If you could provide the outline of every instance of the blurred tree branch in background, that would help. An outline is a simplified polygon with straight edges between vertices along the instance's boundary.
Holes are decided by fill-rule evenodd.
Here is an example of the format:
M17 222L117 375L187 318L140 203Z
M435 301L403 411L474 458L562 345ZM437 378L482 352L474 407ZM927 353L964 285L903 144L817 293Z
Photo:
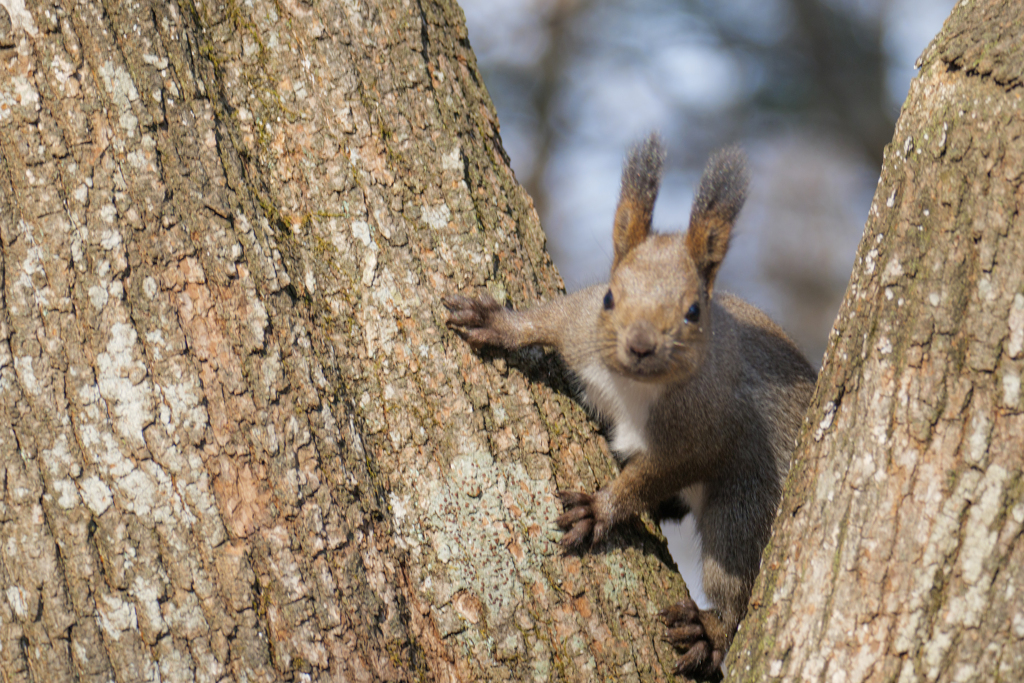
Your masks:
M547 32L550 37L546 48L539 61L540 78L533 93L532 102L538 119L542 124L539 128L535 155L532 163L521 181L533 198L538 214L543 215L546 207L546 195L543 190L543 178L551 157L554 140L554 126L550 123L553 105L560 87L566 64L573 53L573 38L570 29L573 19L590 0L554 0L553 8L547 19Z
M717 34L735 50L749 53L768 69L769 77L751 100L753 111L784 109L807 123L828 130L829 134L847 138L877 167L881 164L884 145L889 141L895 120L895 109L888 100L885 84L885 57L882 41L882 27L878 15L866 16L855 11L852 3L831 3L820 0L789 0L787 4L793 19L788 40L762 47L757 41L736 34L726 17L714 16ZM709 10L714 11L715 4L709 4Z
M653 59L657 46L646 40L636 40L630 17L651 16L666 27L682 24L689 30L676 32L681 40L694 40L726 53L740 65L740 97L728 98L721 106L695 107L689 102L677 103L670 116L690 122L683 140L676 139L677 159L699 167L709 150L744 132L760 134L788 127L812 128L826 136L843 138L876 167L895 120L896 107L889 97L886 81L887 57L883 42L882 3L826 2L822 0L788 0L765 4L773 18L769 22L750 19L750 2L621 2L609 0L552 0L532 4L535 22L529 25L532 45L541 45L532 59L527 45L513 58L487 58L492 32L483 35L482 68L503 117L529 129L530 149L519 171L542 216L549 203L545 173L566 137L579 134L578 120L588 114L577 109L588 105L569 87L582 65L608 58L626 65ZM465 1L472 27L475 2Z

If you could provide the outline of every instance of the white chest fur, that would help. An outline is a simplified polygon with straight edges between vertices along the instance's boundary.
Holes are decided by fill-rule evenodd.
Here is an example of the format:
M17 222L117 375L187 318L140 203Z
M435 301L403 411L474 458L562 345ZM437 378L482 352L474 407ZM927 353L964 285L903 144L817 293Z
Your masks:
M664 392L664 385L638 382L611 371L603 363L597 362L584 367L578 374L583 384L585 401L611 424L611 448L616 457L624 461L636 453L648 449L647 421L654 405Z

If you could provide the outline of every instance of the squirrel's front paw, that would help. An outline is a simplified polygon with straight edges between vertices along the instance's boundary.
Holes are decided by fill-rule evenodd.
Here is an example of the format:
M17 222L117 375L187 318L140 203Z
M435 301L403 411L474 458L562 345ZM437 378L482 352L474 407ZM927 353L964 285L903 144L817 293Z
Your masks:
M667 627L665 640L683 652L676 665L675 672L697 680L721 680L721 664L725 654L724 649L715 647L701 620L701 611L692 599L687 598L663 610L661 615Z
M444 296L442 303L450 311L446 324L457 331L467 342L474 346L494 345L502 346L503 338L495 323L505 309L488 294L476 299L455 295Z
M609 526L606 522L600 520L596 508L596 497L582 492L558 492L564 507L565 512L556 519L556 523L562 530L566 532L560 543L565 549L579 549L583 547L587 540L591 539L590 545L595 544L604 538L607 533Z

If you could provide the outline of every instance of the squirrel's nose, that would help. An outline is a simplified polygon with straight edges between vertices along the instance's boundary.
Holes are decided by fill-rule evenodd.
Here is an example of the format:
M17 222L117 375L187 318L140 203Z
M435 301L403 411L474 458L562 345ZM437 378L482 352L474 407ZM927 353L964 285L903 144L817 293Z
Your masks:
M639 323L632 326L626 340L626 346L630 354L639 360L654 354L657 347L656 335L650 325L646 323Z

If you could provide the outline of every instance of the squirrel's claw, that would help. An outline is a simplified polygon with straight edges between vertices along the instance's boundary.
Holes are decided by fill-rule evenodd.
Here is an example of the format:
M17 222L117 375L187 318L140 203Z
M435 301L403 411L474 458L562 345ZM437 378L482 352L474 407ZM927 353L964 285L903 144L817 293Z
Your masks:
M585 506L590 506L593 500L593 496L582 492L562 491L557 494L563 505L567 510L572 507Z
M704 636L703 628L698 624L690 624L667 628L664 638L665 641L677 646L682 643L691 643L700 639Z
M695 622L699 623L699 609L695 602L691 599L679 601L660 611L659 613L667 627L672 627L682 622Z
M691 598L678 602L665 609L660 613L667 628L663 639L682 651L673 673L700 680L719 680L721 676L720 667L725 653L713 646L700 618L700 610Z
M493 325L495 317L502 309L501 305L487 294L475 299L459 295L450 295L443 297L442 302L450 313L446 321L447 326L454 329L468 342L475 347L501 344L501 335L495 330Z
M451 325L476 325L483 324L490 313L501 307L492 297L486 294L476 299L458 295L446 295L441 301L450 313L447 323Z
M599 521L595 515L594 502L594 496L580 492L559 492L558 495L562 502L565 510L555 521L559 528L566 532L560 543L566 549L579 549L586 545L586 541L590 538L591 546L603 538L607 531L607 525Z
M592 531L594 524L594 520L588 517L579 521L565 534L560 542L563 548L570 550L574 550L582 548L586 544L586 540L592 535Z
M678 660L674 670L674 674L680 674L692 679L703 681L718 681L722 679L721 666L723 657L721 652L717 650L712 650L707 640L701 640L689 648Z
M557 518L556 523L561 530L568 531L583 519L592 518L592 513L589 507L583 506L577 506L569 509Z

